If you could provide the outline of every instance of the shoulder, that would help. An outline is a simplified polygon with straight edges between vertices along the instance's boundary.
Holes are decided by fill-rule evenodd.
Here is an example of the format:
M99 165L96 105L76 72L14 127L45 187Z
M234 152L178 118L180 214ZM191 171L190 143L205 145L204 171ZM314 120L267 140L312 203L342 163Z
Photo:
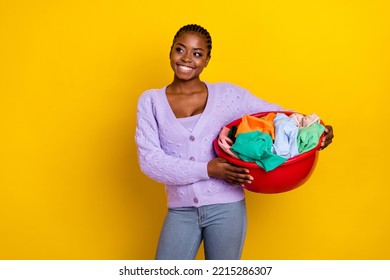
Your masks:
M239 100L245 100L250 93L248 90L240 86L227 82L218 82L220 83L215 83L210 85L211 91L209 92L213 92L217 96L220 98L225 99L226 101L230 100L234 100L234 102L238 101Z
M248 91L240 86L227 82L217 82L219 83L207 84L206 82L206 84L211 86L218 92L234 92L239 93L248 92Z
M146 102L154 99L158 98L160 94L164 91L163 88L161 89L150 89L146 90L139 96L138 103Z
M162 89L149 89L145 91L139 96L138 101L137 107L139 112L146 112L152 110L150 109L154 110L154 107L158 104L162 102L160 102L161 98L161 95L165 92L164 88L160 88Z

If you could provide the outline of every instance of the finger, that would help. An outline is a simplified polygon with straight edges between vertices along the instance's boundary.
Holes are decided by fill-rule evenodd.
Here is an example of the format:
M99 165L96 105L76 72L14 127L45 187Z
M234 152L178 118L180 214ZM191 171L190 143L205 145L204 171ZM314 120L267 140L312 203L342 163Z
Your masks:
M325 135L325 136L322 141L324 143L329 143L327 144L331 143L334 136L333 134L329 134Z
M247 174L243 174L231 172L230 171L227 175L227 178L235 182L242 183L251 183L253 181L253 177Z
M231 177L231 181L232 180L239 183L252 183L253 179L253 177L243 177L245 178L239 177Z
M325 136L330 136L330 134L333 138L333 127L329 125L325 126Z
M332 143L332 139L333 137L329 139L326 139L324 138L321 144L321 149L325 148L326 147L330 144Z
M244 174L248 174L249 172L249 170L247 168L239 167L229 164L230 165L226 167L229 172L240 173Z
M321 147L323 147L329 145L331 143L334 136L332 127L328 125L325 130L325 134L322 140Z

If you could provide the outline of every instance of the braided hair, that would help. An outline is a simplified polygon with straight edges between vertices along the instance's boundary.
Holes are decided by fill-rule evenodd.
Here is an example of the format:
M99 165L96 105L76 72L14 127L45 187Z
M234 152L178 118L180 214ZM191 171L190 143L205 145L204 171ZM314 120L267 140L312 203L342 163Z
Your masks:
M209 57L211 56L212 42L211 37L209 33L206 29L201 26L194 24L189 24L180 28L175 35L173 41L170 51L170 53L171 53L175 40L182 34L186 32L195 32L201 35L206 39L206 43L208 51L208 55Z

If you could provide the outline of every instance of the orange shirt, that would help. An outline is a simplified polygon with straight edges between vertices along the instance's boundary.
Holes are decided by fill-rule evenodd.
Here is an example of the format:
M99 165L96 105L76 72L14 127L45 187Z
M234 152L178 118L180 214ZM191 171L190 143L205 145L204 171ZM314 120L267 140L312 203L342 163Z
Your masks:
M261 118L256 117L248 115L244 115L240 124L238 125L237 129L236 136L241 133L248 132L256 131L265 132L269 134L271 137L273 141L275 137L274 126L274 125L273 121L276 115L275 113L270 113L265 116Z

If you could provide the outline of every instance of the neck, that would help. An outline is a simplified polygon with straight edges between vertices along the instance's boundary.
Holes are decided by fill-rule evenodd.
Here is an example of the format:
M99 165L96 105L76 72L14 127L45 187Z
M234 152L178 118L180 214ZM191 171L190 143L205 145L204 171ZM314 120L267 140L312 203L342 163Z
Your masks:
M188 93L188 94L196 92L203 91L205 88L205 84L199 79L190 80L186 81L180 80L175 78L172 83L168 86L171 92L174 93Z

